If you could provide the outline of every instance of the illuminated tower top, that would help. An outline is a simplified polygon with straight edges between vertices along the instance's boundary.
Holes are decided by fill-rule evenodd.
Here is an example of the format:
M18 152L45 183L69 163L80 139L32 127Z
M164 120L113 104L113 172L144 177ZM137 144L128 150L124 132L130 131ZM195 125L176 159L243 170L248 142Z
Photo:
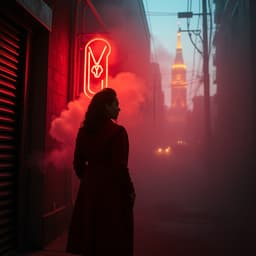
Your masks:
M182 50L181 39L181 33L179 29L177 33L177 37L176 54L174 64L172 66L172 71L175 70L177 70L178 73L180 70L186 70L186 65L184 63ZM172 79L175 80L177 79ZM186 81L186 78L185 79Z
M181 38L180 29L177 34L177 42L176 49L182 49L181 40Z
M187 102L186 104L187 99L186 95L187 91L186 70L186 66L184 63L182 50L181 39L181 33L178 29L177 36L176 54L175 58L174 63L172 66L172 79L171 83L172 99L172 108L185 109L187 108Z

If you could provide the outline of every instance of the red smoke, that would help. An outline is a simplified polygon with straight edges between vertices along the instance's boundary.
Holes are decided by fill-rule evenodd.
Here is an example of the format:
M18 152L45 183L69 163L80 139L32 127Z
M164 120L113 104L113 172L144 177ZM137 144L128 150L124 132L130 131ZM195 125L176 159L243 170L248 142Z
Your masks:
M143 80L134 74L126 72L127 73L119 73L115 78L111 78L109 82L112 88L116 90L119 100L120 108L121 109L119 118L119 122L124 123L128 125L133 125L135 121L134 117L138 115L140 108L144 102L146 97L147 93Z
M82 121L84 117L85 111L88 105L89 101L87 97L82 93L79 98L73 101L68 103L67 108L61 112L60 116L54 119L51 124L50 131L49 131L52 138L53 138L60 143L60 148L56 149L49 153L46 159L46 164L53 163L57 169L60 170L64 168L72 168L73 153L75 140L77 131L80 126Z
M60 147L50 152L46 160L46 164L52 163L58 170L62 170L64 168L68 168L72 169L72 165L74 146L76 135L83 119L90 100L82 93L78 99L68 103L67 108L61 112L59 117L55 118L51 123L50 132L51 137L58 141L60 143ZM144 85L143 80L139 78L135 75L127 72L128 73L120 73L115 77L109 79L109 86L115 89L117 93L121 110L118 122L126 127L130 130L136 126L140 112L140 109L145 100L147 92Z

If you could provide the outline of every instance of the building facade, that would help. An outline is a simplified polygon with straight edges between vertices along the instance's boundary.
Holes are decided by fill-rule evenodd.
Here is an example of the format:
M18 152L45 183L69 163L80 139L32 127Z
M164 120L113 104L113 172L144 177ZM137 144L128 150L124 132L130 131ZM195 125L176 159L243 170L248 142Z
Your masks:
M245 0L247 1L231 0L221 1L215 0L215 17L216 31L214 41L216 51L214 63L216 67L216 78L217 92L216 97L217 111L215 128L213 131L213 145L219 166L216 170L221 172L215 175L223 180L229 180L222 188L225 194L219 201L222 202L223 217L229 215L234 226L234 233L239 240L245 248L250 248L255 241L252 235L255 230L255 207L253 201L255 190L255 159L253 152L255 148L255 124L256 94L255 86L256 78L255 73L256 67L255 63L256 57L255 52L256 34L255 30L256 16L256 6L255 1ZM242 215L247 214L246 220ZM237 202L235 198L240 198ZM246 247L244 243L248 243Z
M110 71L114 74L122 71L133 72L143 77L146 69L150 64L150 48L149 33L142 1L138 0L128 1L107 1L71 0L32 0L15 0L0 3L0 47L1 51L0 70L0 137L1 143L0 150L1 154L0 167L0 255L9 255L16 252L42 248L66 229L72 209L71 182L71 167L66 170L60 172L53 166L45 166L42 159L46 154L60 145L48 134L53 119L57 117L66 106L68 102L74 99L82 92L80 72L82 63L80 57L81 38L92 38L92 35L106 35L114 40L119 53L118 64L115 69ZM133 26L127 23L127 19L133 22ZM142 44L142 49L137 47Z

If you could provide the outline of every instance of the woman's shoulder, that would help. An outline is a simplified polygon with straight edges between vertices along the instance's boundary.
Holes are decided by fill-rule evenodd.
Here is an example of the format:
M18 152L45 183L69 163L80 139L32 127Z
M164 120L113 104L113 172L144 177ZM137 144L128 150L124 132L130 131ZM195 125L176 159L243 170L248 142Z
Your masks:
M126 131L125 127L111 120L110 120L106 126L105 133L107 137L110 136L108 137L113 137L127 135L127 131Z
M116 132L125 132L126 134L126 130L124 126L117 123L111 120L110 126L111 125L113 130Z

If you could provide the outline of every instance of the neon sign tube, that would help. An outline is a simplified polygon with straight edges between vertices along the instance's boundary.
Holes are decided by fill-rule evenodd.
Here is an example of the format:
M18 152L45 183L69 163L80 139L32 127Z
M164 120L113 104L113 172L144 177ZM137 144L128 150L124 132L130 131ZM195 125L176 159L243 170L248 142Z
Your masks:
M84 94L90 98L100 89L96 90L97 86L101 89L108 87L108 76L109 60L109 56L111 52L111 47L108 41L102 38L96 38L91 40L85 45L84 58Z

